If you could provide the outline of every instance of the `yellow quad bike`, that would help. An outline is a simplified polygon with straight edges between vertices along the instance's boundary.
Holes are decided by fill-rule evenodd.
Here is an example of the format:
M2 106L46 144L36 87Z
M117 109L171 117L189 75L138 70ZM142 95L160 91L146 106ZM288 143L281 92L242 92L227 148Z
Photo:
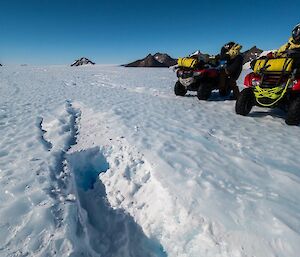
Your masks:
M300 52L293 50L289 52L288 57L271 59L257 59L254 65L253 71L245 77L244 82L245 87L241 92L236 102L235 109L236 113L245 116L249 114L254 105L271 108L278 107L288 112L285 121L289 125L300 125L300 61Z

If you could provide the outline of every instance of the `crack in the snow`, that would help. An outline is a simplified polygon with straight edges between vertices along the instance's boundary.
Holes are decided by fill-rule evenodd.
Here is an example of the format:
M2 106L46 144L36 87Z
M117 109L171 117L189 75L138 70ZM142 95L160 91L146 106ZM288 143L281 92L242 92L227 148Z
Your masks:
M133 218L122 209L113 209L108 202L105 187L99 177L100 172L106 172L109 168L104 149L97 147L73 153L68 153L69 149L77 143L78 129L78 124L81 114L80 110L74 108L71 101L67 100L65 107L68 123L65 116L60 116L48 126L51 131L45 131L48 129L43 127L44 118L38 118L37 122L40 133L41 142L49 152L51 157L50 163L50 177L52 184L48 192L55 202L51 207L51 211L53 215L56 228L64 228L67 222L72 224L68 235L74 245L73 254L83 256L95 256L118 257L124 256L137 257L141 256L150 257L165 257L167 256L162 247L155 239L151 239L146 236L140 226L135 222ZM66 132L68 136L64 140L63 146L61 144L61 135L63 138ZM70 209L66 210L65 202L70 202ZM52 136L52 141L48 138Z
M44 136L47 131L43 129L42 125L43 123L43 118L41 117L37 117L36 122L36 126L38 127L39 131L40 131L39 136L40 141L45 148L45 149L49 151L51 150L53 146L51 142L47 141Z
M78 237L83 237L87 243L89 249L93 251L93 256L119 257L123 256L138 257L142 256L147 257L165 257L167 256L163 248L156 240L148 238L144 233L142 229L134 220L131 216L122 209L113 209L108 202L105 187L101 180L98 177L100 173L105 172L109 169L109 164L106 159L105 154L105 149L96 147L86 150L72 153L67 155L68 166L74 179L78 204L78 213L77 232Z

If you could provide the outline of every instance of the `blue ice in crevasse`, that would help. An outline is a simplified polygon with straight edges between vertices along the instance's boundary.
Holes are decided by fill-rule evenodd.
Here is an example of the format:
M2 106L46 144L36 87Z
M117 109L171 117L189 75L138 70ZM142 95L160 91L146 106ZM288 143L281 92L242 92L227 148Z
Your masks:
M75 176L75 180L78 187L86 191L94 188L94 185L98 178L98 176L101 172L105 172L109 169L109 165L104 156L99 152L99 148L94 148L87 151L83 151L76 155L72 155L68 157L69 163L72 163L73 171ZM88 162L85 160L89 160Z

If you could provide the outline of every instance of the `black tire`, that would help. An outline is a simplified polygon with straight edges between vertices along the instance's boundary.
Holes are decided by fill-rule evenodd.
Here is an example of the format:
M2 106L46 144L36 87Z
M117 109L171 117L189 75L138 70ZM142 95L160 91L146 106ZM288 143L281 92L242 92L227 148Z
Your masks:
M187 89L178 81L177 81L174 87L174 91L175 95L179 96L183 96L187 93Z
M251 110L255 103L255 97L252 88L246 88L242 90L236 102L235 109L235 110L237 114L245 116L249 114Z
M231 88L228 88L224 90L219 90L219 95L222 97L226 97L226 96L230 95L231 91Z
M197 96L199 100L207 100L211 95L212 90L212 86L211 83L205 82L200 82L197 92Z
M300 123L300 97L296 97L291 103L288 109L287 115L285 121L287 125L299 125Z

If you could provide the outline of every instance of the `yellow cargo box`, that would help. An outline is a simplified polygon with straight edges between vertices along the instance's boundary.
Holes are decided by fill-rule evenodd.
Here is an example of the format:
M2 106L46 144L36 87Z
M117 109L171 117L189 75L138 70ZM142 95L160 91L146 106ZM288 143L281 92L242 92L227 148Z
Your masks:
M184 57L186 58L179 58L177 64L178 62L178 66L180 67L193 68L198 64L198 59L189 57Z
M267 72L280 72L284 70L287 72L291 72L292 71L292 67L293 61L291 58L278 58L274 59L261 59L257 60L253 69L255 73L259 73L262 68L264 68L264 71Z

